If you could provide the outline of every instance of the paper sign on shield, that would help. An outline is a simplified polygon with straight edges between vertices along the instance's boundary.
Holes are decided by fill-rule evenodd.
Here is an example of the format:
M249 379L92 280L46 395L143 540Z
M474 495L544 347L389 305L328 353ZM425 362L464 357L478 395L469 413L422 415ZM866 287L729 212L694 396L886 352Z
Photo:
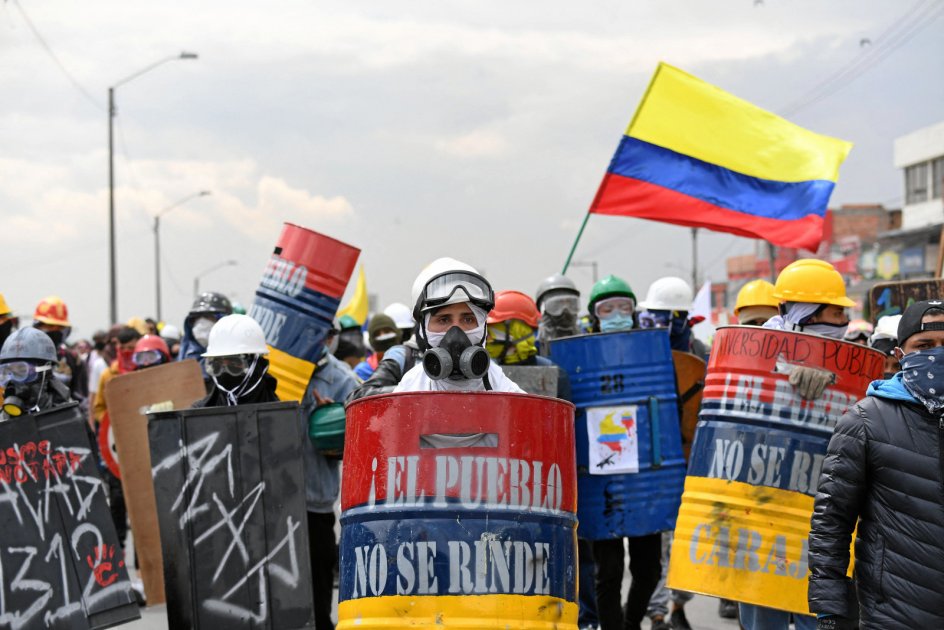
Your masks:
M589 473L597 475L634 473L639 472L637 405L588 408L586 413L589 453L588 463Z
M163 603L165 599L161 545L152 475L147 423L147 419L143 412L155 405L166 407L168 402L176 409L186 409L207 394L199 365L195 360L186 360L117 376L109 381L104 392L121 469L121 480L148 605Z

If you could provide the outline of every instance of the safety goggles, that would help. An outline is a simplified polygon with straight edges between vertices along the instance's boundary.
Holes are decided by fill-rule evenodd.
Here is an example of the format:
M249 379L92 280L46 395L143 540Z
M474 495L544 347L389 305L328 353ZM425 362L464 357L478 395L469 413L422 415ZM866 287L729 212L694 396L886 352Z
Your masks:
M668 311L644 311L639 314L638 320L640 328L666 328L670 326L672 316L672 312Z
M19 383L29 383L35 381L41 373L52 369L52 365L39 366L23 361L17 361L0 365L0 387L4 387L12 381Z
M568 312L575 317L579 309L579 301L578 296L563 294L544 298L542 305L543 312L555 317Z
M487 310L491 310L494 305L494 295L491 285L482 276L468 272L447 272L431 279L424 288L421 298L421 310L425 311L444 305L469 301Z
M161 352L157 350L142 350L144 351L135 352L132 357L132 360L135 365L139 367L146 367L155 365L162 362L163 356Z
M205 364L206 370L209 375L216 377L222 376L225 373L235 376L245 375L249 368L249 361L245 355L230 355L228 356L208 357Z
M628 297L613 297L600 300L594 305L594 313L598 318L605 319L615 314L619 314L625 316L630 316L634 313L635 307L635 303L633 299Z

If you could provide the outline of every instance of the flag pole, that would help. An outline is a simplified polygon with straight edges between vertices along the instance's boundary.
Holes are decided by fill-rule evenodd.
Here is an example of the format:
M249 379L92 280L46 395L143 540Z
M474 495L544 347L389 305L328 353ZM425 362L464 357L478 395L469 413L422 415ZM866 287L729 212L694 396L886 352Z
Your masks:
M561 274L566 274L577 246L586 226L590 215L589 210L583 221L567 258Z

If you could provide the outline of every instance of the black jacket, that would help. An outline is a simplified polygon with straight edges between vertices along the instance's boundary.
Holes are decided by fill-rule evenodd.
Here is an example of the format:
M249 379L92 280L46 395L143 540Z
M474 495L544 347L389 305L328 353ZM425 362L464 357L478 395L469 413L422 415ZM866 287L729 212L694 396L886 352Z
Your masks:
M345 402L349 403L368 396L391 393L403 378L404 374L414 367L422 359L422 353L412 340L403 344L388 349L372 375L349 394Z
M919 404L869 396L859 402L841 418L830 441L815 500L809 540L809 604L812 612L854 617L854 611L848 611L846 568L849 562L850 537L859 521L855 549L855 578L861 617L861 628L944 628L944 456L944 420L931 415Z

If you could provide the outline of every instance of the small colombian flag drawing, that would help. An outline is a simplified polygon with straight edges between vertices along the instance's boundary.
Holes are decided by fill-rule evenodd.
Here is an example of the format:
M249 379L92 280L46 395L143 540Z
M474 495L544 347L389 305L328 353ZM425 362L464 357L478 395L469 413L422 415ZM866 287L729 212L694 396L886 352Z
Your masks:
M853 145L845 141L813 133L663 62L658 68L637 111L619 145L591 207L591 213L637 217L691 227L701 227L769 241L776 245L816 250L822 238L824 216L841 165Z

